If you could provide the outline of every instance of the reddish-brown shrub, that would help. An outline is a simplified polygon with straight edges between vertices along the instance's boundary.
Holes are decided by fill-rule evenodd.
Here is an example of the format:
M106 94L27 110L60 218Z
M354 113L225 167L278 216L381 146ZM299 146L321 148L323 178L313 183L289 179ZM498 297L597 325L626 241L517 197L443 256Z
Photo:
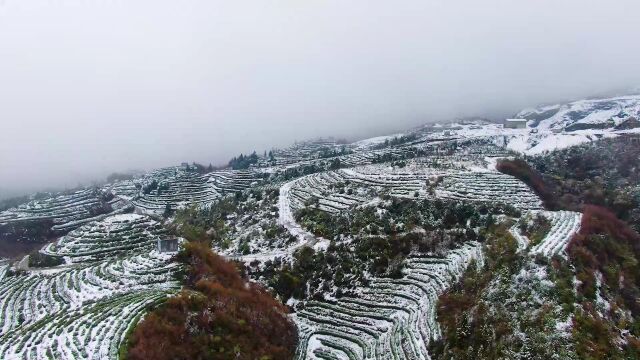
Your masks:
M131 337L131 346L127 358L132 360L153 359L161 360L190 359L292 359L297 341L297 333L294 325L286 315L287 311L286 307L274 300L269 293L256 284L249 283L239 275L234 265L214 253L204 244L188 243L185 249L178 257L187 265L186 282L188 289L183 291L149 314L139 323Z
M640 250L640 235L630 228L628 224L617 218L615 214L606 208L600 206L590 205L585 205L583 209L583 216L579 233L583 235L598 234L609 235L614 238L624 242L630 245L636 250Z
M591 205L585 205L580 230L571 240L568 247L568 254L576 269L577 277L582 281L581 292L590 299L595 295L595 271L601 272L609 288L614 291L618 291L625 304L634 315L640 315L640 306L635 299L640 291L640 276L640 266L638 262L640 258L640 235L630 228L628 224L620 220L609 210L603 207Z
M540 174L528 165L526 161L519 159L510 160L506 159L502 159L496 164L496 169L501 172L515 177L527 184L542 200L547 209L555 210L559 206L553 192L549 190Z

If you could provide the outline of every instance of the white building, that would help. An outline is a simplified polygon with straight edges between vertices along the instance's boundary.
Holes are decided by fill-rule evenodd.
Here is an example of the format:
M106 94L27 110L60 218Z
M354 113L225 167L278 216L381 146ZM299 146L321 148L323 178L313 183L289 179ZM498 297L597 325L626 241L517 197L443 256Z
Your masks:
M527 120L525 119L506 119L504 123L504 128L511 128L515 129L520 128L524 129L526 126Z

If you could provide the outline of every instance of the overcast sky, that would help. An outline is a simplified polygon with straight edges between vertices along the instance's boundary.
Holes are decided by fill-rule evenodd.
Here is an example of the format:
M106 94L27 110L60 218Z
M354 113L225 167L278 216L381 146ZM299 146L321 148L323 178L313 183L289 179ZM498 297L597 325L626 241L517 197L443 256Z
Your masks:
M0 196L47 187L71 187L117 170L154 168L189 161L223 163L236 153L281 146L306 138L331 135L355 138L395 131L427 122L474 115L498 118L512 114L524 107L638 86L640 82L640 27L633 17L640 13L640 1L533 0L529 1L331 0L246 1L80 0L0 0Z

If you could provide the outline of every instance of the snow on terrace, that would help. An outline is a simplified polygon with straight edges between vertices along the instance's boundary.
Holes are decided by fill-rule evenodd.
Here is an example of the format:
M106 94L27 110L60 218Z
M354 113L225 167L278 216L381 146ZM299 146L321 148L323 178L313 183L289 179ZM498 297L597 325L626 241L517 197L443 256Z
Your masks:
M531 253L536 254L542 254L548 257L555 255L564 253L569 242L573 235L579 231L582 215L581 213L567 211L549 212L543 212L543 214L551 220L552 226L548 233L542 241L531 249Z
M405 168L396 168L386 165L370 165L359 167L335 170L309 175L299 179L287 189L289 195L291 207L295 210L304 207L305 203L317 198L319 209L333 213L342 211L371 200L386 191L395 196L414 197L416 191L424 197L426 193L426 181L442 173L443 172L425 167L409 166Z
M270 156L266 158L262 158L258 160L258 167L300 165L318 160L328 159L321 154L326 155L334 151L340 153L343 149L350 150L354 146L347 144L343 144L331 139L318 139L316 140L304 141L283 149L275 149L270 152Z
M56 242L44 247L41 252L48 255L64 257L67 263L75 263L99 260L109 256L114 256L126 251L145 249L150 250L155 244L155 239L163 235L165 231L160 224L145 216L134 214L119 214L107 218L100 222L95 222L77 229L62 237Z
M424 150L432 144L437 144L450 140L451 137L443 138L441 132L435 132L432 127L427 130L415 131L408 134L415 135L415 139L401 144L385 145L385 140L390 140L407 134L399 134L368 139L345 145L337 144L332 145L336 149L340 150L344 147L347 153L328 157L318 157L319 151L324 145L311 142L304 145L304 150L299 149L300 145L291 148L275 151L274 160L264 159L260 161L258 167L282 170L310 165L324 166L329 161L339 160L341 166L361 166L371 164L385 157L392 157L397 159L410 158L414 157L417 150Z
M168 205L173 209L191 205L208 206L227 192L241 191L254 185L261 180L258 173L252 171L236 170L224 170L216 171L202 175L192 170L188 170L178 167L171 167L153 171L141 178L122 182L112 185L109 189L118 197L131 202L139 212L152 215L162 213Z
M279 219L278 223L286 228L298 241L284 249L266 251L259 253L232 257L245 261L265 260L288 255L303 245L315 246L320 249L328 244L328 240L316 237L298 224L294 216L295 211L315 202L321 210L331 213L337 213L375 200L383 194L414 199L434 196L455 201L496 202L512 205L522 210L541 209L541 201L525 184L510 176L498 172L490 168L434 169L423 163L412 161L404 167L393 167L386 164L370 165L311 174L286 183L280 188L278 202ZM429 186L434 186L434 195L430 194Z
M460 276L474 258L482 264L482 253L480 243L470 242L457 249L452 250L443 258L420 256L408 258L402 279L376 278L372 279L369 286L356 289L356 295L348 295L341 298L334 303L313 301L308 302L304 309L293 316L299 328L300 339L295 359L410 359L429 359L427 348L429 342L442 336L435 317L437 296Z
M352 359L392 358L397 359L429 359L426 347L430 341L439 337L440 333L435 317L435 305L438 294L460 275L471 259L481 257L481 249L476 243L468 243L462 249L452 250L444 260L426 257L410 258L405 269L405 277L398 280L373 278L369 286L357 289L357 294L344 296L335 302L310 301L293 316L299 328L300 342L296 355L297 359L347 358ZM413 163L407 168L395 168L384 165L371 165L311 175L288 184L281 191L281 215L288 219L289 224L296 224L290 209L302 206L311 198L318 198L319 207L325 211L337 212L366 201L373 195L365 191L354 191L349 197L336 192L336 184L350 183L358 186L391 190L396 187L410 188L410 194L425 188L426 180L441 175L442 181L436 188L436 196L462 201L480 201L509 203L523 210L541 209L541 202L527 186L514 178L497 172L491 165L494 159L488 159L486 168L436 170ZM563 237L550 235L546 252L555 252L562 248ZM557 222L552 231L564 233L566 229Z
M293 247L296 248L305 244L313 245L318 242L322 243L326 243L329 241L320 237L316 237L312 234L301 227L296 221L293 212L291 200L292 200L291 194L291 189L306 178L309 177L304 177L284 184L280 189L278 208L279 208L279 223L285 227L290 233L298 239L298 243Z
M168 205L174 208L191 204L208 204L219 197L219 193L212 187L207 184L208 177L202 176L195 172L187 171L176 168L168 168L153 172L146 177L141 185L143 189L136 198L132 201L136 208L146 213L158 213L164 211L166 206Z
M551 227L549 231L543 239L529 250L530 254L541 254L547 257L552 257L556 255L564 256L567 245L573 236L579 231L582 217L582 213L569 211L533 211L532 213L540 213L551 221ZM518 250L525 250L530 244L530 240L524 235L520 231L516 222L509 231L514 237L518 243Z
M93 189L87 189L68 194L60 194L41 200L34 200L30 202L0 213L0 223L5 223L17 221L42 220L48 219L53 221L54 224L62 224L72 221L85 219L93 216L94 210L98 210L102 209L104 205L97 191Z
M278 202L279 218L278 223L286 228L299 241L285 249L257 254L233 257L247 262L257 259L263 260L290 254L296 249L304 245L308 245L322 248L328 245L328 240L315 236L301 227L296 221L294 215L295 211L302 208L311 200L317 199L320 209L332 213L339 212L372 200L377 197L379 192L385 190L395 196L414 197L415 191L425 197L426 191L426 179L434 176L433 172L427 168L410 167L401 169L378 165L372 165L363 167L322 172L308 175L286 183L280 188ZM352 193L345 191L340 192L338 188L348 183L351 187Z
M453 250L444 258L414 257L408 259L403 279L372 278L369 286L356 289L356 295L347 295L333 302L309 301L302 310L293 315L299 329L300 342L296 355L296 359L372 359L376 358L411 359L430 359L426 348L431 340L439 338L440 332L435 317L435 306L438 295L457 279L473 257L482 260L481 246L471 241L459 249ZM318 197L320 206L327 211L336 211L366 200L366 193L358 192L352 203L343 204L343 200L332 201L332 183L349 182L375 187L391 188L395 186L406 186L414 181L417 186L423 186L424 180L435 173L416 167L401 169L380 165L340 170L325 174L315 174L300 182L292 183L281 193L288 194L297 192L298 198L291 196L294 200L285 202L288 208L299 206L312 197ZM514 178L494 171L489 158L487 168L438 171L444 178L435 195L461 201L495 201L508 203L524 210L541 209L541 202L526 185ZM577 229L574 225L579 222L580 214L567 212L548 213L553 218L551 231L539 246L541 252L547 255L557 253L563 250L567 240Z
M237 191L241 191L257 184L260 180L259 174L253 171L237 170L221 170L207 174L208 178L207 183L218 192L221 193Z
M512 177L498 172L460 171L454 172L452 171L443 178L442 183L438 185L435 192L437 197L453 200L481 202L497 202L511 205L521 210L538 209L542 209L542 204L540 200L531 190L527 185Z
M114 238L105 242L104 257L89 263L80 263L71 267L59 267L6 276L0 280L0 359L115 359L123 336L150 304L155 304L179 288L179 283L173 280L178 264L170 261L170 255L157 253L151 246L134 250L117 249ZM84 226L73 233L77 238L90 237L91 248L99 250L101 232L105 239L119 231L124 243L136 235L135 227L148 228L151 220L141 216L132 214L118 216ZM156 234L136 232L153 244ZM75 242L60 247L71 246L82 248ZM129 220L130 227L123 226Z
M390 140L397 137L398 138L404 135L404 133L397 133L399 134L380 136L374 137L361 140L356 142L352 144L359 150L370 150L374 147L385 143L385 141Z
M284 184L279 188L278 203L278 224L282 226L293 236L298 240L294 243L282 249L264 251L256 254L238 255L227 254L227 256L240 261L249 262L256 260L265 261L273 259L277 257L283 257L291 254L297 249L303 246L314 246L317 248L323 248L327 245L329 241L323 238L316 236L302 228L295 220L294 211L300 206L294 202L299 201L292 193L292 188L300 188L305 187L309 178L319 175L317 174L312 174L288 182Z

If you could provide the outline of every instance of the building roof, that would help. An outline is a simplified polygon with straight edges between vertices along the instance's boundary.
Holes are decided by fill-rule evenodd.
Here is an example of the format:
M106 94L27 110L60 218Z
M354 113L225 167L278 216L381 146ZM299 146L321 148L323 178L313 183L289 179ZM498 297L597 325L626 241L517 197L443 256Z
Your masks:
M516 118L518 119L507 119L504 121L511 122L527 122L527 119L522 119Z

